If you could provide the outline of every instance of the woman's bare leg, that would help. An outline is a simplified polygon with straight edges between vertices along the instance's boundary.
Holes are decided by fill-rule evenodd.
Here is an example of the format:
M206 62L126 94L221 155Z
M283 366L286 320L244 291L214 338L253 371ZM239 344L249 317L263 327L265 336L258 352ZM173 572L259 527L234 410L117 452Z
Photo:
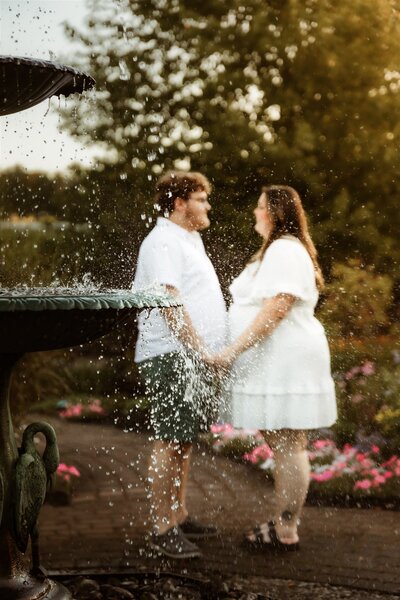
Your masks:
M274 453L275 464L274 479L275 503L274 520L276 532L280 541L287 544L298 542L298 535L297 531L299 518L307 495L310 477L310 468L307 450L307 433L302 430L294 430L284 429L279 431L263 432L265 439L270 446ZM263 523L260 528L265 543L269 541L268 523ZM256 537L253 531L247 534L248 540L255 541Z
M274 520L278 538L285 543L298 542L297 528L300 515L307 495L310 479L310 467L307 450L307 435L305 431L286 429L265 434L265 438L274 453L275 463L275 511Z

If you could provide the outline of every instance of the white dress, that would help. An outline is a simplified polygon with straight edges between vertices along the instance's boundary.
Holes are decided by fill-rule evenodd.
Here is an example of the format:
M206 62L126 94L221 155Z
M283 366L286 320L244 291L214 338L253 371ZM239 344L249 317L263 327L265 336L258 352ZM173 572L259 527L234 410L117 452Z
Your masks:
M286 235L271 243L262 260L250 263L229 287L234 301L229 310L230 339L235 340L254 319L262 306L264 299L273 297L280 293L289 293L297 298L286 316L268 337L242 354L235 363L233 373L232 396L232 422L235 427L274 430L285 428L296 429L311 429L331 426L337 418L337 412L334 385L330 370L330 354L323 326L313 315L318 298L313 262L303 244L293 236Z

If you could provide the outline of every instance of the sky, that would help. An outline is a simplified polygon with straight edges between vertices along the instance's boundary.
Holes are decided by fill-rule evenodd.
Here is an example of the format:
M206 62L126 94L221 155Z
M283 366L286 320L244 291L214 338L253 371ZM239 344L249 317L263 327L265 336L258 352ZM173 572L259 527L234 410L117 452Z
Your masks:
M30 109L6 116L0 117L0 171L19 164L25 169L32 171L47 171L51 173L65 171L74 161L89 167L97 150L87 148L59 129L58 98L52 97L50 111L46 114L50 104L46 101ZM0 0L0 55L24 56L68 63L69 52L75 51L63 32L63 22L68 21L71 25L83 29L86 10L85 0Z

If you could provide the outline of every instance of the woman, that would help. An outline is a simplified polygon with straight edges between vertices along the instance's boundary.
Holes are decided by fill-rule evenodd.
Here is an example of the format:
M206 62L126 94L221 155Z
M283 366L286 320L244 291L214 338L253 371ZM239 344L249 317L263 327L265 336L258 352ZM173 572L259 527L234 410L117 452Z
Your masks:
M263 189L254 212L256 220L255 229L263 238L262 246L240 275L232 283L230 289L233 299L229 314L231 344L213 359L213 364L225 370L233 366L232 403L232 420L235 427L260 429L274 452L275 460L275 490L276 508L273 520L257 526L245 535L247 545L295 551L300 545L297 531L299 516L307 494L310 469L306 448L307 430L331 426L337 418L334 384L330 372L330 354L323 327L313 315L323 281L315 248L309 234L306 217L298 193L291 187L276 184Z

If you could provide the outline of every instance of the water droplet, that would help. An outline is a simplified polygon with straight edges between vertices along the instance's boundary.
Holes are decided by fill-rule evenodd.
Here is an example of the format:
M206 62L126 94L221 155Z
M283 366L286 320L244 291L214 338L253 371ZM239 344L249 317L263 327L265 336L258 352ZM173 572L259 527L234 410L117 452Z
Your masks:
M126 63L125 59L120 59L119 62L120 76L119 76L121 80L126 81L130 79L131 75Z

